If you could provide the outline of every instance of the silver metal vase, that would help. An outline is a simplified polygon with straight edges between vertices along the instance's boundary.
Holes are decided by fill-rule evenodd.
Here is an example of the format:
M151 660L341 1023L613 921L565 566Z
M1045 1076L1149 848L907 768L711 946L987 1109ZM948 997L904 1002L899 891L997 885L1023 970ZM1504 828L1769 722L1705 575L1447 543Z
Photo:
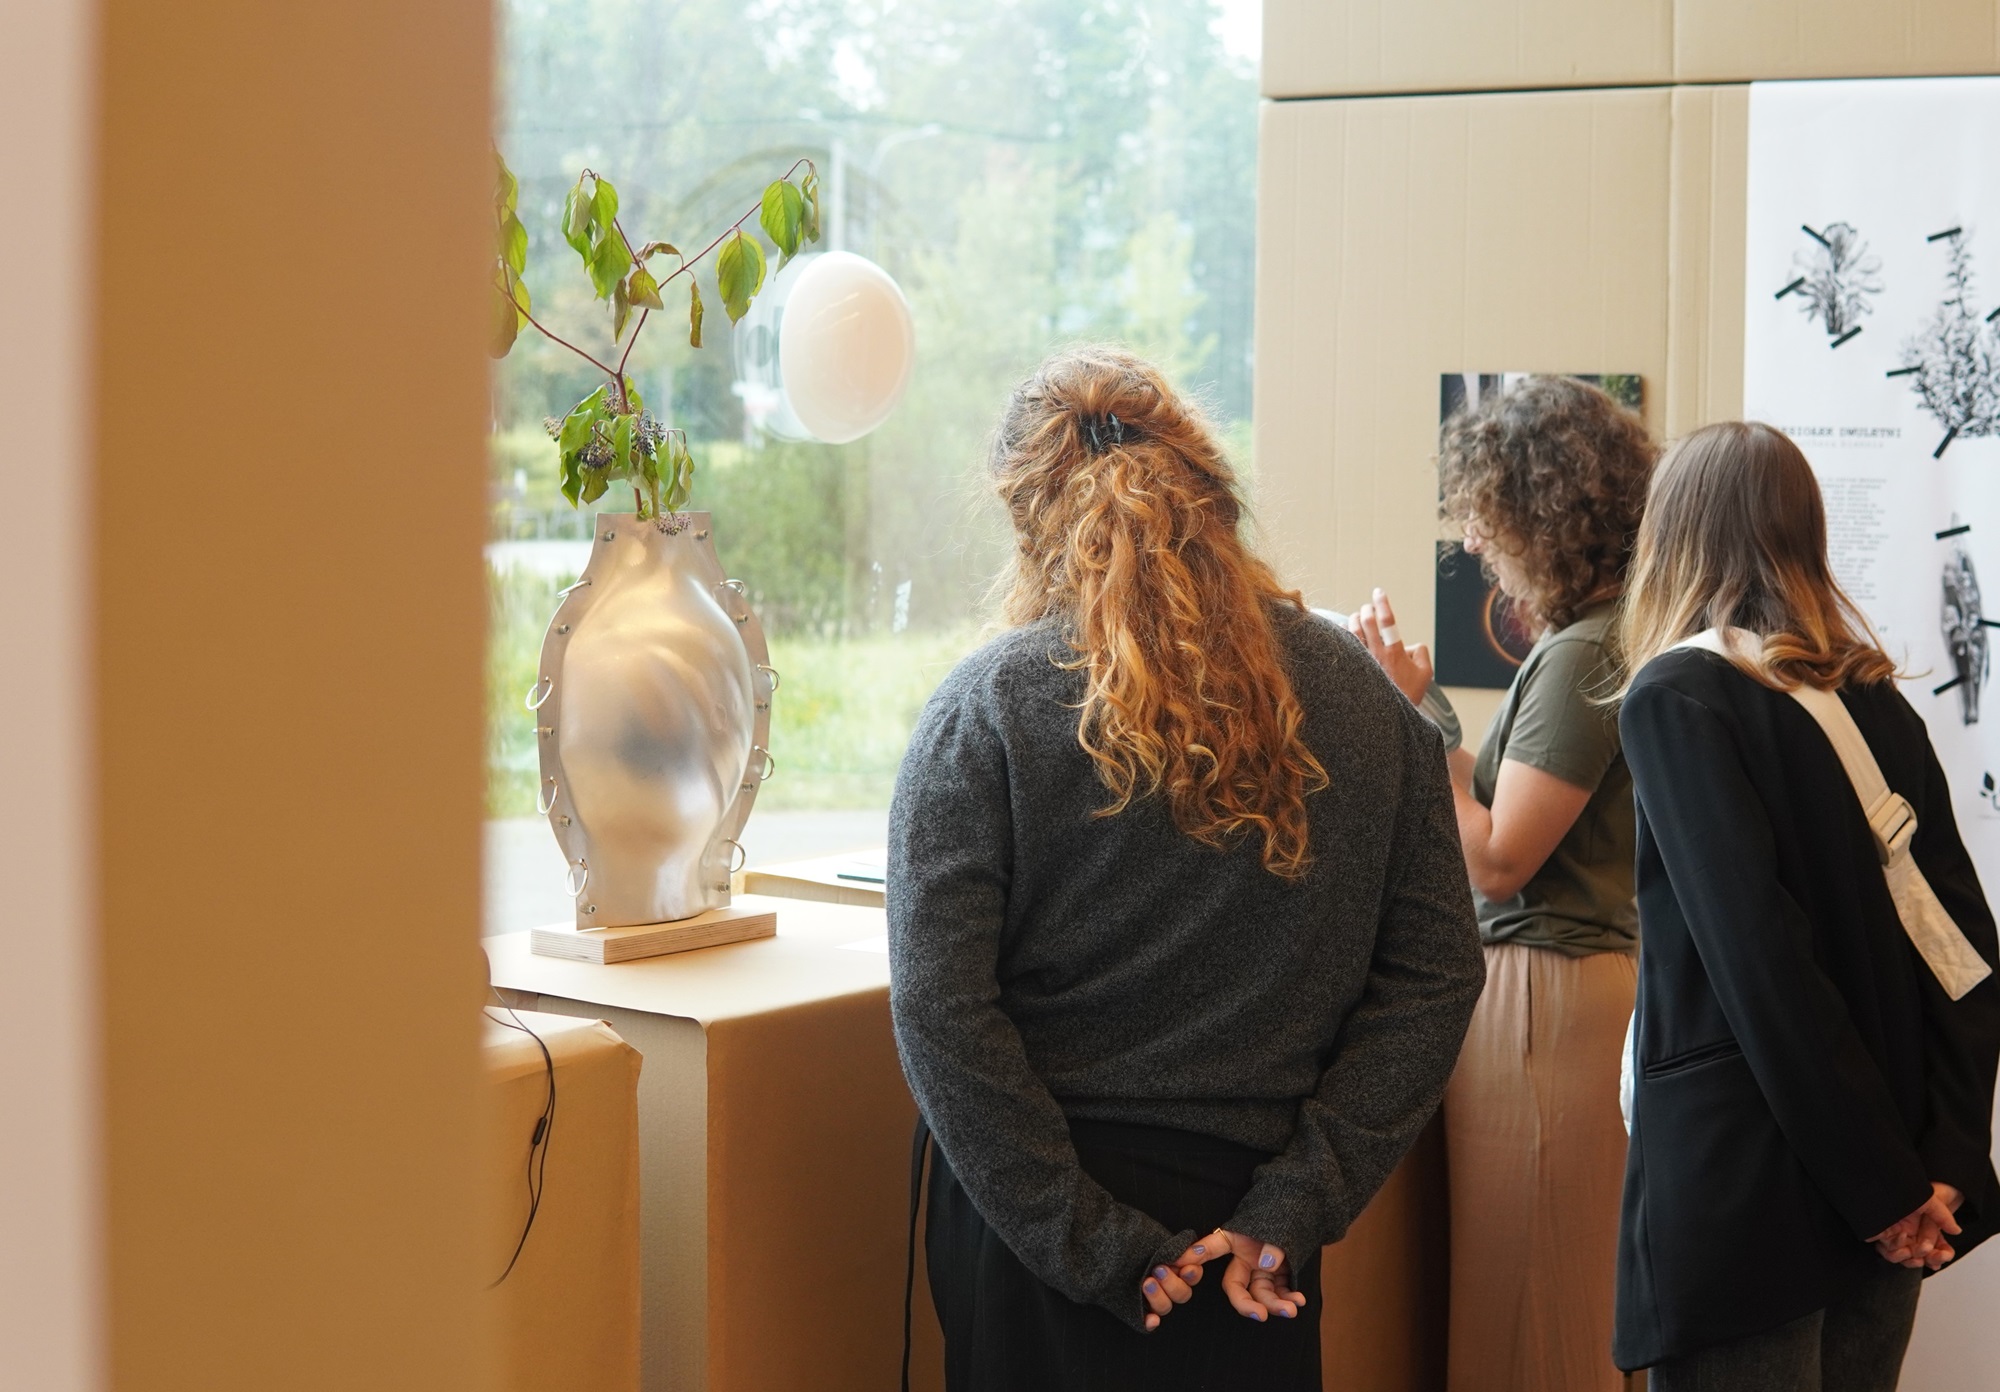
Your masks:
M775 768L767 749L770 705L779 675L769 665L765 637L739 582L727 579L715 553L709 513L680 513L643 521L633 514L598 514L590 559L578 581L563 592L541 648L538 682L526 700L536 715L541 775L539 803L566 855L578 927L615 927L677 920L728 905L740 836L760 784Z

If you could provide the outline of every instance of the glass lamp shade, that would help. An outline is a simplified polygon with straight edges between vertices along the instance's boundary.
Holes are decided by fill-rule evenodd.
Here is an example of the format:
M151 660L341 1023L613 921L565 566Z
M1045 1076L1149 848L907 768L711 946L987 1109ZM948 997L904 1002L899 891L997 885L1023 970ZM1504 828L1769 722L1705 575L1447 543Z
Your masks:
M799 422L819 441L842 444L870 433L888 417L906 390L914 364L915 338L911 311L894 279L873 262L850 252L822 253L800 267L785 299L778 335L778 359L784 393Z

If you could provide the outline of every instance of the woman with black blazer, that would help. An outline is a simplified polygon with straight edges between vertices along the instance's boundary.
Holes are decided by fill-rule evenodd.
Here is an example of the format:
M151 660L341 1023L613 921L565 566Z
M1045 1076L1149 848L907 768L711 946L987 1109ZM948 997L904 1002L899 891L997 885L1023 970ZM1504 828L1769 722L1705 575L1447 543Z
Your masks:
M2000 1189L1990 1155L1996 1060L2000 1060L2000 983L1989 976L1954 1000L1906 932L1853 783L1819 724L1792 692L1802 685L1837 693L1888 783L1915 811L1914 861L1959 932L1988 967L1996 960L1995 924L1955 824L1947 778L1867 624L1830 575L1823 505L1808 462L1785 435L1762 424L1726 423L1699 430L1676 445L1656 473L1639 538L1622 630L1632 677L1619 716L1636 792L1641 959L1634 1037L1635 1089L1620 1244L1615 1359L1627 1370L1651 1366L1652 1392L1811 1392L1895 1387L1923 1276L1986 1237L2000 1221ZM1683 645L1714 629L1723 653Z

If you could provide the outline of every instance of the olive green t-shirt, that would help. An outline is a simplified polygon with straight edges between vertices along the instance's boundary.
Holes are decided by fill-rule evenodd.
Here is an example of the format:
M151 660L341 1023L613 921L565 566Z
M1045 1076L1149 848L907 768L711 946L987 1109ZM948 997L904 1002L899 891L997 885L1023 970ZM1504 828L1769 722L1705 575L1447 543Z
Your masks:
M1489 943L1512 942L1552 948L1572 956L1637 949L1638 921L1634 896L1635 814L1631 776L1621 752L1616 707L1597 703L1614 681L1614 665L1605 648L1615 608L1607 604L1591 610L1569 627L1544 635L1531 651L1506 694L1476 760L1472 794L1490 808L1502 759L1510 759L1543 771L1592 794L1580 815L1545 863L1513 898L1497 902L1475 895L1482 938Z

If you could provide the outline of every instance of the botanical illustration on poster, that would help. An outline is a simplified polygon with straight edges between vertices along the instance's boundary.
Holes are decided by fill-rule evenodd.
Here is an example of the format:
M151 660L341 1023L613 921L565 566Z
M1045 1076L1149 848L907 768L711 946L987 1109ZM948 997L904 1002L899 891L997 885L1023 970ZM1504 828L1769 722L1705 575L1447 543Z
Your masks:
M1445 686L1503 689L1510 685L1536 638L1481 566L1478 556L1467 554L1457 540L1439 540L1436 551L1434 663L1438 682ZM1441 375L1440 427L1455 415L1532 374L1516 373L1453 373ZM1641 377L1629 374L1566 374L1604 390L1616 401L1637 413L1644 407Z
M1908 674L1904 692L1925 720L1953 790L1956 812L1986 883L2000 883L2000 720L1985 697L1993 659L1979 576L2000 574L2000 179L2000 78L1755 83L1750 98L1745 307L1744 414L1786 429L1811 460L1825 496L1834 571Z

